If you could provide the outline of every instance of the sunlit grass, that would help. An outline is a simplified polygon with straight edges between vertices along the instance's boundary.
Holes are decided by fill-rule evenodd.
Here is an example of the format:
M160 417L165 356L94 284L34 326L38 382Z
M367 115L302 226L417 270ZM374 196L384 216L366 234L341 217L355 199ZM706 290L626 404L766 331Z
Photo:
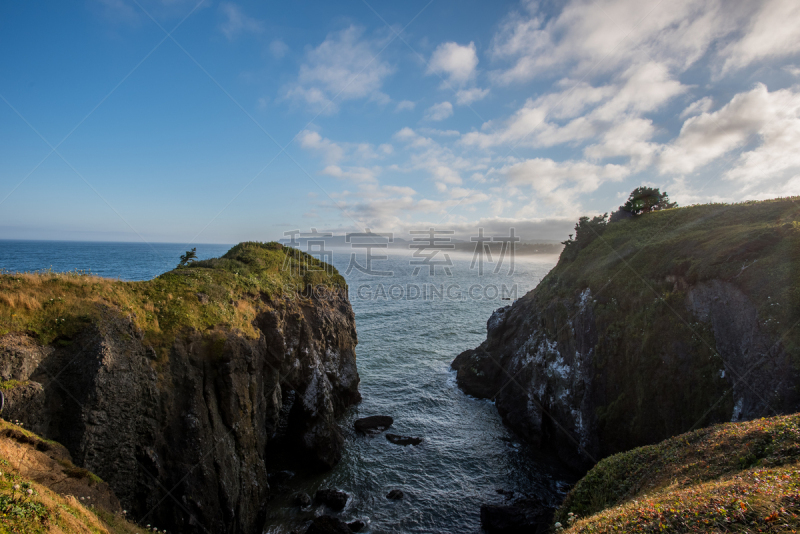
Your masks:
M257 313L270 305L268 301L303 290L308 284L335 289L346 288L345 282L335 269L297 250L274 243L249 243L238 244L220 258L196 262L163 274L149 281L129 282L104 278L78 272L0 273L0 335L15 332L22 332L34 336L40 343L68 345L76 334L105 314L110 313L129 318L144 335L145 341L155 347L167 347L178 334L192 329L202 332L215 327L234 329L249 337L258 337L253 322Z
M800 414L739 423L728 423L678 436L661 443L618 454L602 460L570 492L555 518L567 532L582 533L639 532L797 532L800 524ZM578 519L570 522L570 513Z

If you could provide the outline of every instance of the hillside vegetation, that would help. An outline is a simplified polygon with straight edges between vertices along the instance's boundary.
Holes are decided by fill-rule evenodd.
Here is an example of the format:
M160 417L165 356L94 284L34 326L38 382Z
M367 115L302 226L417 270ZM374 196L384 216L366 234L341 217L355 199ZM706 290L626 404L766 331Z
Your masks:
M127 520L116 499L105 484L93 474L72 464L65 449L55 442L45 440L15 424L0 420L0 534L138 534L147 531Z
M800 197L731 204L711 204L664 210L609 224L588 226L582 233L585 237L567 244L558 264L537 291L544 300L568 295L580 288L591 287L601 303L593 309L601 319L609 312L615 312L614 300L623 300L646 311L658 300L658 306L680 307L685 287L713 279L732 281L757 304L759 316L771 332L783 340L788 352L800 355L799 336L784 336L800 317L800 298ZM673 327L667 324L650 324L649 329ZM649 324L647 314L641 314L641 326Z
M220 258L194 262L161 275L149 281L127 282L77 273L0 273L0 336L10 332L26 332L33 335L41 344L69 344L73 336L97 318L105 304L128 315L145 336L145 342L157 348L166 348L181 330L191 328L201 331L217 326L237 329L247 336L258 337L252 322L258 310L254 308L255 296L266 299L293 296L304 291L307 285L338 291L346 288L346 283L334 268L294 248L286 248L277 243L246 242L235 246Z
M727 423L677 436L660 443L617 454L600 461L570 492L555 517L555 530L573 533L660 532L669 533L706 532L776 532L787 533L800 531L800 413L742 423Z
M800 401L800 197L764 201L669 208L607 223L607 217L582 218L555 266L536 288L508 307L496 310L487 323L487 339L480 346L459 355L452 364L460 387L469 394L493 399L505 422L528 441L553 447L560 457L577 468L587 469L604 457L709 425L798 412Z
M763 348L767 366L772 364L770 351L788 354L795 371L800 367L800 230L800 197L730 205L714 204L664 210L626 220L585 229L583 242L568 243L558 265L536 290L538 302L554 304L567 321L568 312L561 304L588 288L591 295L590 305L600 337L594 351L594 365L613 386L613 398L596 409L598 423L610 450L625 450L625 443L659 440L689 429L731 418L737 399L730 380L723 380L726 373L738 381L756 361L744 364L725 351L726 336L712 320L701 321L689 307L692 289L706 283L721 282L737 289L755 309L757 330L774 344ZM759 415L774 415L779 408L793 403L799 392L795 383L793 392L780 391L782 399L769 399ZM667 410L679 413L671 427L655 427L665 424L645 415ZM659 404L674 394L676 380L691 381L683 396L666 406ZM735 314L744 310L729 309L726 319L731 329L742 328L745 320ZM755 381L759 374L757 367L745 380L761 389L765 387ZM743 351L741 357L763 357L732 346L728 352ZM717 295L714 299L725 301L729 295ZM561 326L556 337L568 335ZM670 352L687 355L676 360Z

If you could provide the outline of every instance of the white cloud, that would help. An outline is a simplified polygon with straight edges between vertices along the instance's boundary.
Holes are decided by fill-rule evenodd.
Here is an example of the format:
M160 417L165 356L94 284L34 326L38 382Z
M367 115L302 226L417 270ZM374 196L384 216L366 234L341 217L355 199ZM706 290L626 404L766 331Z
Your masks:
M728 154L734 154L734 159L723 168L723 177L737 188L733 198L739 200L746 198L768 198L797 194L800 183L800 152L796 151L800 143L800 92L787 89L769 92L766 86L759 84L753 90L735 95L730 102L714 113L705 113L688 119L684 124L679 137L664 149L659 161L661 173L692 173Z
M650 165L660 146L650 141L655 133L655 127L650 119L636 118L630 118L624 121L619 122L603 133L599 138L598 143L588 146L583 153L592 160L601 160L609 158L625 157L630 159L630 165L633 169L640 170Z
M314 109L324 109L330 113L336 110L336 101L366 98L381 103L388 103L388 97L380 91L386 77L394 72L394 67L381 59L377 55L384 41L363 38L363 29L352 26L342 31L330 34L319 46L308 51L304 62L300 67L297 82L289 87L286 92L287 97L303 100Z
M623 166L610 164L596 165L583 161L571 161L557 162L548 158L534 158L499 169L498 173L504 176L511 185L529 185L536 194L534 201L520 211L519 215L529 215L556 210L561 214L571 214L575 216L581 213L582 207L580 200L582 194L593 192L604 182L621 180L630 174L630 170Z
M399 129L393 137L392 165L383 168L347 160L382 157L383 149L370 144L334 143L323 138L309 138L309 144L330 160L323 173L356 183L357 191L342 192L337 208L378 228L406 228L411 217L420 220L419 214L436 214L450 223L467 224L469 213L490 213L519 225L551 215L565 234L578 215L586 214L589 203L608 196L606 184L662 173L658 186L668 186L673 196L683 201L738 200L796 193L800 181L800 92L800 87L770 92L762 85L738 94L724 106L713 86L724 64L729 71L775 56L766 45L752 49L756 60L745 58L736 64L730 55L739 42L757 33L763 6L739 0L677 0L669 5L654 1L608 0L581 2L571 0L552 18L541 14L533 3L507 19L493 39L491 55L499 69L491 73L496 84L536 80L536 96L467 134L428 127ZM474 44L444 43L433 52L428 72L441 74L455 89L455 97L426 109L423 119L438 122L453 115L455 105L465 105L487 97L489 89L475 86L478 60ZM424 177L416 191L391 190L377 183L381 171ZM704 169L721 173L718 187L704 193L685 175ZM406 100L396 105L396 111L415 108L412 102ZM781 41L795 30L787 29L776 33L776 43ZM674 132L674 118L684 120L680 133ZM502 89L492 88L493 94L502 95Z
M618 181L628 175L628 171L624 166L610 164L602 165L596 165L582 161L573 161L557 162L548 158L534 158L504 168L499 171L505 174L509 182L514 185L529 185L539 193L549 193L566 186L581 192L590 192L596 190L603 181Z
M322 174L342 179L350 180L356 182L361 182L365 183L370 182L377 182L376 178L380 171L380 168L350 167L343 169L336 165L329 165L323 169Z
M394 147L387 142L376 146L370 143L335 142L327 138L321 136L318 132L310 130L303 130L298 136L301 147L319 155L328 166L337 166L346 161L357 166L348 169L356 169L354 172L363 177L366 173L357 165L362 165L374 160L381 160L394 152ZM330 172L325 172L331 176L346 177L335 169L331 167ZM369 172L374 171L374 166Z
M469 89L465 89L459 90L456 94L456 103L459 105L468 105L476 101L482 100L484 98L489 94L489 89L483 89L476 87Z
M453 105L449 102L445 101L432 106L426 110L425 117L423 117L427 120L434 121L440 121L445 119L449 117L453 114Z
M687 119L684 123L678 138L666 148L660 158L659 165L662 173L688 173L707 164L730 151L744 146L754 134L759 131L769 117L770 99L766 86L760 85L750 92L737 94L729 103L716 112L703 114Z
M685 70L703 56L715 40L728 35L741 25L748 13L747 0L676 0L669 2L630 0L600 0L593 2L574 0L567 3L557 15L548 19L533 2L528 3L525 10L510 14L494 36L490 52L495 62L510 62L510 67L496 70L492 75L496 83L505 84L528 81L539 75L547 76L560 75L565 72L575 76L613 72L627 65L650 61L667 64L672 68Z
M721 55L726 58L722 70L725 72L747 66L756 61L772 59L779 57L792 55L800 52L800 4L795 0L768 0L762 2L754 3L760 8L757 14L750 18L751 22L743 38L733 42L724 49Z
M303 148L320 153L325 161L331 163L336 163L342 160L344 156L344 149L338 144L326 138L323 138L319 133L305 129L298 137Z
M664 64L646 63L629 69L619 74L614 84L598 87L580 84L559 93L551 93L537 99L527 101L523 107L501 124L490 122L483 125L481 132L469 132L461 138L465 145L486 148L509 144L513 145L523 144L535 147L547 147L567 143L584 141L603 134L615 127L645 113L657 110L674 97L685 92L688 88L672 78ZM557 119L568 119L575 116L573 120L563 123Z
M288 53L289 49L288 45L280 39L276 39L270 43L269 50L272 56L276 59L281 59Z
M406 110L412 110L414 109L416 104L414 102L407 100L403 100L399 102L398 103L394 111L398 112Z
M222 3L219 7L226 19L220 26L220 30L229 40L233 40L246 33L259 33L263 31L263 26L262 22L243 13L240 7L232 3Z
M461 135L457 130L439 130L439 129L423 127L418 129L419 132L425 135L432 135L446 137L457 137Z
M709 111L713 105L713 99L707 96L695 101L684 109L684 111L680 113L680 118L685 118L690 116L694 116L699 114L704 113Z
M476 48L474 42L470 42L470 44L465 46L460 45L454 42L449 42L439 45L433 53L428 66L428 74L441 74L447 76L447 81L454 86L459 86L464 84L473 77L479 60L476 53Z
M800 68L796 65L788 65L783 67L783 70L796 77L800 77Z

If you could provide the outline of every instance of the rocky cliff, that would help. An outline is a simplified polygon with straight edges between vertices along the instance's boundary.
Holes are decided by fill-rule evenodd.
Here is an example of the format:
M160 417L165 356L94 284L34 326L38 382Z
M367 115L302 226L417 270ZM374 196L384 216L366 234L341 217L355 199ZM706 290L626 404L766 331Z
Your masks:
M605 456L718 422L743 420L800 410L800 209L798 198L755 203L697 206L652 213L625 221L584 227L581 239L568 243L557 265L537 287L514 304L496 311L487 322L487 340L478 347L460 354L453 363L459 386L471 395L493 399L504 420L527 440L556 448L562 458L579 468L586 468Z
M343 279L329 266L299 252L273 244L244 243L235 247L220 259L194 263L146 282L126 283L73 274L7 275L0 277L0 372L6 396L5 419L20 419L28 429L66 446L76 464L97 474L110 485L132 519L174 532L262 532L265 502L271 497L267 471L271 445L280 441L292 448L299 459L322 468L333 466L341 456L343 439L334 419L360 398L355 356L356 330Z

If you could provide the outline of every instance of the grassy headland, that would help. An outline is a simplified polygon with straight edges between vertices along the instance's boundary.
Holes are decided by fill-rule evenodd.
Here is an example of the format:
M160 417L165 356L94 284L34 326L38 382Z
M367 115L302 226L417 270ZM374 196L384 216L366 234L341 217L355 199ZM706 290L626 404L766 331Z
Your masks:
M594 366L610 385L608 401L595 409L601 431L612 452L627 449L624 444L654 442L711 422L729 420L735 401L719 371L726 368L709 322L699 322L687 306L688 291L702 283L714 281L727 283L741 291L755 308L760 329L779 342L797 369L800 364L800 197L728 205L713 204L663 210L619 222L593 225L584 231L582 239L567 243L559 262L534 292L541 307L551 306L556 320L545 326L557 340L571 336L570 317L575 312L567 307L589 288L591 295L589 302L601 340L594 349ZM671 416L672 426L642 414L656 414L664 411L681 412ZM689 381L693 384L676 389L675 380ZM674 354L688 355L685 359L675 358ZM705 412L704 420L696 421Z
M69 344L73 336L109 308L129 317L144 334L147 343L157 348L167 347L177 334L186 329L206 330L218 326L236 329L250 337L258 336L252 322L264 301L303 291L308 284L336 291L346 289L346 283L334 268L296 249L284 247L277 243L245 242L235 246L220 258L198 261L163 274L149 281L127 282L76 273L0 273L0 336L12 332L24 332L32 335L42 344Z

